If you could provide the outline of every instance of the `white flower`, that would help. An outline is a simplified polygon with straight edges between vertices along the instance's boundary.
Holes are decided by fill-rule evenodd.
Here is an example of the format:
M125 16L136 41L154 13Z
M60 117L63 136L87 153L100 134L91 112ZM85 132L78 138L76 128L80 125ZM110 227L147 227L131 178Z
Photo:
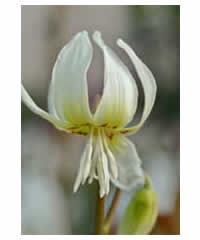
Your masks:
M49 90L48 102L49 114L35 104L22 85L22 100L32 111L55 125L55 127L66 132L88 136L88 140L81 158L79 172L74 185L74 191L75 193L82 182L83 185L87 179L90 184L94 179L98 179L100 186L100 196L102 197L109 193L110 181L120 188L126 190L130 190L139 183L144 182L144 175L141 166L141 162L136 151L134 144L124 136L132 134L139 130L151 112L155 100L156 92L156 85L155 80L151 72L143 62L138 58L134 52L125 42L120 39L117 40L117 44L128 54L135 68L143 86L145 99L145 104L142 117L139 123L135 126L127 128L125 126L132 120L137 108L138 89L134 80L128 69L111 49L102 40L100 32L96 31L93 35L93 39L103 52L104 56L105 71L104 75L104 90L99 104L94 114L91 113L88 101L87 72L91 62L93 53L93 49L87 33L88 32L84 31L77 34L61 51L53 69L52 78Z

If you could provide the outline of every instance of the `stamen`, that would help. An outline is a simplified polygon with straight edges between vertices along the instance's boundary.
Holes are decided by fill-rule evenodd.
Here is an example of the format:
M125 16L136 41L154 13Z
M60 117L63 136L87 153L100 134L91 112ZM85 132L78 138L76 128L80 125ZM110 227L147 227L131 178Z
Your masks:
M109 183L110 180L108 168L108 162L106 154L103 152L102 155L102 161L104 173L105 181L105 193L108 194L110 189L110 183L109 185L110 181Z
M90 135L89 134L89 139L86 145L80 161L79 173L78 173L74 186L73 190L75 193L78 189L82 181L82 185L85 182L90 172L91 166L91 159L93 148L92 144L93 136L93 128L91 128Z
M92 127L91 129L88 142L86 147L85 162L84 166L82 167L84 167L82 180L82 184L84 184L89 175L91 168L92 159L91 156L92 158L93 146L93 133L94 131Z
M96 174L96 166L98 158L98 153L99 149L98 148L97 140L95 137L93 144L95 145L92 158L91 169L90 171L88 183L91 184L93 180L93 179L97 177Z
M78 189L81 183L83 174L83 167L85 159L85 151L84 151L81 158L80 163L79 171L74 184L73 191L73 192L77 192Z
M102 135L100 128L99 130L99 140L100 154L100 158L99 162L100 161L102 165L104 178L104 182L105 194L108 194L110 186L109 185L110 179L108 167L108 162L107 157L104 151L103 140L103 133Z
M82 173L80 169L79 170L78 175L77 176L73 187L73 191L74 193L77 192L78 189L80 185L82 177Z
M97 162L97 171L99 179L100 191L100 197L102 198L105 194L105 181L104 176L103 165L100 157Z
M82 182L83 185L89 176L88 182L90 183L92 182L94 178L98 178L100 187L100 197L103 197L104 195L109 193L110 189L110 176L109 169L108 165L110 165L111 170L111 174L115 177L117 177L117 172L116 165L114 157L108 147L108 145L106 141L106 136L103 129L99 128L94 136L94 130L92 127L91 130L89 137L88 143L87 143L81 159L79 173L76 180L74 187L74 191L76 191ZM97 171L97 176L96 174Z
M110 167L111 173L114 179L117 179L118 175L118 170L115 158L113 154L109 148L106 137L105 133L103 131L102 135L104 147L105 150L109 161L109 165Z
M91 167L91 159L93 148L91 144L88 146L88 147L85 157L85 164L83 173L82 184L84 184L86 180L89 175Z

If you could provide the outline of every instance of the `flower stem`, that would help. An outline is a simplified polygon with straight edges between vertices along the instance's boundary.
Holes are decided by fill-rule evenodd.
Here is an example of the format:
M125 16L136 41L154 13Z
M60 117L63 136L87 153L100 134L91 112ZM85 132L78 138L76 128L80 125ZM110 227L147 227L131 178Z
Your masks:
M121 191L120 189L116 189L116 192L111 204L111 206L109 210L105 220L104 223L104 234L108 234L110 230L113 219L115 215L116 210L120 199Z
M104 216L105 201L105 197L101 198L100 197L98 193L97 200L97 204L96 219L96 233L97 235L101 235L105 234L103 232Z
M116 210L120 199L121 191L120 189L117 189L114 197L112 201L111 206L106 217L104 216L105 206L105 197L101 198L100 198L98 194L97 199L97 203L96 220L96 234L99 235L104 235L109 234L109 233L113 219L115 215Z

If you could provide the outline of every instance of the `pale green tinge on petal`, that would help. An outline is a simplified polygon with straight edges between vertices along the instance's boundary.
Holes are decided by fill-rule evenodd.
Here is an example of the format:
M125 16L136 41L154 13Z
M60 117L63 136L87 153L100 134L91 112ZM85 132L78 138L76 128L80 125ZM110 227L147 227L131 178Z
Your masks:
M128 69L110 48L106 46L101 37L100 32L94 32L93 39L102 50L104 55L104 89L102 98L94 116L96 123L100 125L107 124L110 126L122 127L132 120L134 114L135 114L137 106L138 90L135 81L131 75Z
M137 190L132 199L128 205L125 211L124 215L120 221L118 232L119 235L146 235L150 233L156 221L158 214L158 200L156 192L154 191L150 182L149 181L148 177L146 177L145 183L144 187L138 190Z
M125 50L126 54L127 53L136 69L138 75L141 81L144 91L145 99L145 103L142 117L140 121L136 126L129 128L130 132L135 132L141 127L148 117L151 111L155 101L157 88L155 79L152 73L149 69L139 58L135 53L123 40L119 39L117 42L118 46Z
M22 84L21 87L21 95L23 103L34 113L47 120L53 124L57 128L61 130L67 130L67 127L72 127L67 124L68 123L63 122L46 112L36 105L28 93L23 86Z
M75 125L84 124L92 121L92 116L89 108L88 97L87 72L91 62L93 51L92 46L88 37L88 33L84 31L75 35L75 37L63 48L59 54L53 70L51 84L50 84L48 101L49 105L49 111L56 116L62 119L70 122Z
M129 140L125 137L121 136L122 137L115 136L109 144L109 146L115 158L117 166L118 171L118 175L117 179L113 178L112 175L110 176L113 183L114 184L118 187L124 190L128 191L134 188L139 184L143 184L144 182L144 174L141 165L141 161L138 155L134 144Z

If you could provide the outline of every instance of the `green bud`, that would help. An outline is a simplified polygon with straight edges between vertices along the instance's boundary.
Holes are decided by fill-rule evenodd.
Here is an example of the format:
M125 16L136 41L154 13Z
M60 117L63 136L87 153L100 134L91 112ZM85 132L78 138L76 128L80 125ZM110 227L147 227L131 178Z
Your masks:
M120 223L118 234L125 235L145 235L151 232L152 229L156 221L156 220L158 213L158 204L157 195L155 191L153 190L152 185L150 182L149 178L146 176L144 187L141 189L137 190L125 211L125 213Z

